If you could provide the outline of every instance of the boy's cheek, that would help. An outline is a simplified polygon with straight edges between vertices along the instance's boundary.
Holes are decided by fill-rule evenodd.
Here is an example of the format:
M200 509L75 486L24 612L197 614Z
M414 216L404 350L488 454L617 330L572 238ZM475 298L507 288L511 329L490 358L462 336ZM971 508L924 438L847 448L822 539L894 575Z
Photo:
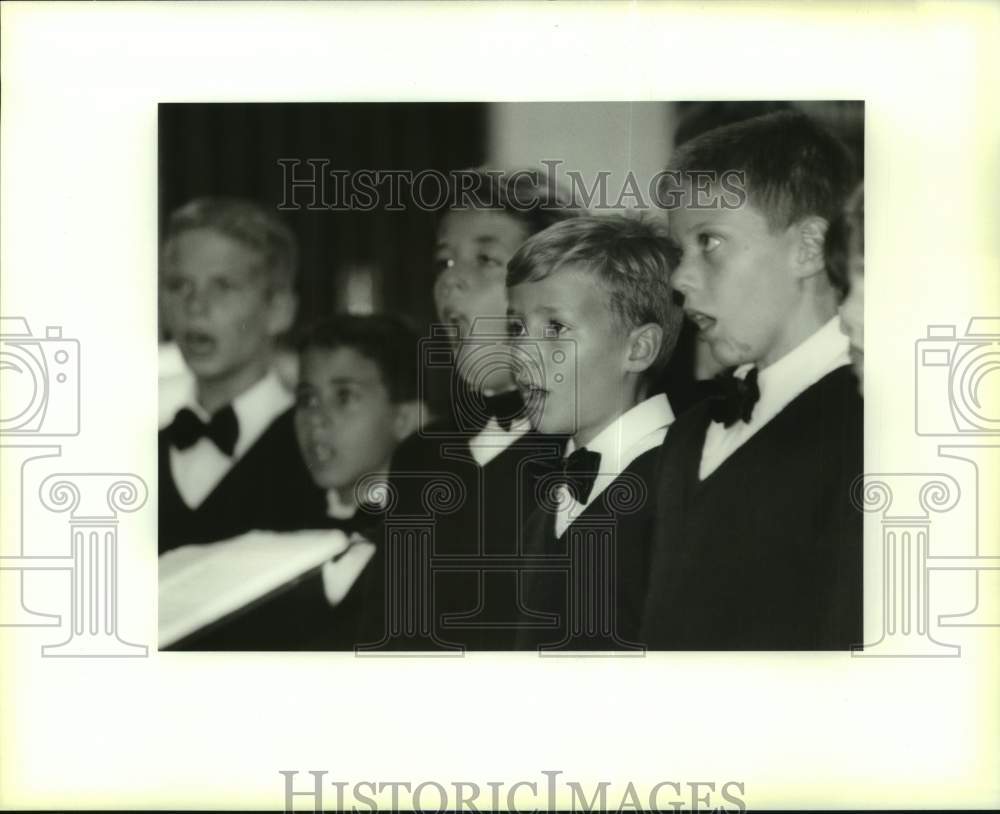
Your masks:
M183 312L179 304L175 301L168 299L164 303L162 309L162 316L165 323L170 330L175 331L177 327L183 324Z
M540 419L536 429L546 434L573 434L576 430L576 415L575 404L567 404L564 399L558 397L554 398L550 395L546 400L540 412Z

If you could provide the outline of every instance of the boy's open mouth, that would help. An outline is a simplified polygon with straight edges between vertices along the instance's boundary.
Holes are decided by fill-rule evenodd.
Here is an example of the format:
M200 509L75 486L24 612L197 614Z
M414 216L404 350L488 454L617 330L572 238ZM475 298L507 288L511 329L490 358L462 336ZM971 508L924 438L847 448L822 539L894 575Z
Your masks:
M526 410L535 409L543 402L549 392L545 389L537 385L522 382L517 385Z
M335 456L333 449L329 446L321 443L311 442L309 448L310 457L316 462L320 464L325 464L332 460Z
M198 357L203 356L208 356L214 352L218 343L216 339L208 334L196 331L188 331L183 334L180 339L180 343L186 354Z
M688 317L696 326L702 332L708 332L716 323L716 319L698 311L690 310L684 311Z
M459 339L467 337L470 331L470 321L466 316L454 310L446 309L442 314L443 320L450 325L458 328Z

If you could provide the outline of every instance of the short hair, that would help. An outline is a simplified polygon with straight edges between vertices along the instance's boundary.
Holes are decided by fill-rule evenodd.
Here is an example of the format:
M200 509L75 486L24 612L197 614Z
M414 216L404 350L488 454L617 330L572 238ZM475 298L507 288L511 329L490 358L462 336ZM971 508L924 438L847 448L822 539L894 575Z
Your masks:
M824 247L827 273L832 286L836 289L841 299L845 298L849 290L849 270L851 257L857 255L864 256L864 191L863 184L858 186L850 196L844 208L831 224L827 232Z
M481 166L451 172L448 207L439 214L442 219L452 211L473 210L494 210L510 216L522 225L529 236L544 230L556 223L581 215L584 211L576 206L570 194L543 169L533 168L509 169L494 169Z
M735 100L731 101L687 102L674 103L678 121L674 134L674 145L678 146L703 133L732 123L783 110L793 110L793 103L788 101L752 101Z
M316 349L335 350L342 348L351 349L375 363L392 402L397 404L418 399L419 336L406 320L399 316L388 314L359 315L351 314L339 314L303 329L296 343L300 357L307 351Z
M532 237L523 244L508 263L507 287L541 280L568 265L592 273L608 293L613 322L624 333L645 324L654 323L663 327L663 339L658 356L647 373L654 375L665 366L674 351L683 323L683 311L674 301L669 276L675 247L650 217L611 214L599 216L585 216L562 222Z
M298 244L293 231L278 217L253 201L232 197L202 197L190 201L174 211L168 219L162 257L167 258L175 239L185 232L197 229L211 229L236 241L258 254L262 260L273 290L291 290L294 286L299 260Z
M682 184L686 174L714 173L718 177L735 172L741 174L748 201L763 212L772 230L783 229L808 216L819 216L830 222L835 218L858 179L853 159L847 147L830 132L799 111L779 111L733 123L702 133L676 149L665 172L658 179L658 197L660 201L669 200L670 190Z

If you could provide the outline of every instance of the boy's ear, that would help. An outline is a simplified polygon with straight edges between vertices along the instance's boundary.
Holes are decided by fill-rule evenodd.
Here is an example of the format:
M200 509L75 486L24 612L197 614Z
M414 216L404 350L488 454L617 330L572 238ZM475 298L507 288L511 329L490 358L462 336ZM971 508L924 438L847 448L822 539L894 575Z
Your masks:
M277 336L289 330L293 323L297 308L297 297L290 289L279 289L271 292L268 307L268 331L271 336Z
M422 403L418 400L397 403L394 409L393 430L395 439L400 442L418 430L421 413Z
M803 278L808 277L825 272L824 246L828 223L825 219L817 216L810 216L801 220L797 226L798 238L797 264L799 276Z
M663 327L654 323L648 323L631 330L629 337L625 367L625 372L640 373L648 369L657 360L663 339Z

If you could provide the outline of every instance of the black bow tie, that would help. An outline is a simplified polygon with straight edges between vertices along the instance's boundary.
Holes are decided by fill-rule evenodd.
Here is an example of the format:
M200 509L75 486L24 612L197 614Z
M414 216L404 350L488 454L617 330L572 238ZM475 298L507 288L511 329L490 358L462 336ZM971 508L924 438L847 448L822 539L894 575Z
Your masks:
M515 389L489 396L484 396L483 403L485 413L496 419L498 423L505 431L509 431L513 421L520 417L524 409L524 403L519 391Z
M709 401L709 413L712 421L721 423L727 428L738 421L749 422L755 405L761 396L757 382L758 370L754 366L742 380L731 373L721 375L715 379L716 391Z
M562 481L576 501L581 504L585 504L591 493L601 463L601 454L582 447L577 449L562 462Z
M215 413L207 424L203 421L189 408L182 408L167 429L168 437L171 444L181 450L191 447L202 437L207 437L227 456L232 456L239 433L239 427L236 415L230 404Z

